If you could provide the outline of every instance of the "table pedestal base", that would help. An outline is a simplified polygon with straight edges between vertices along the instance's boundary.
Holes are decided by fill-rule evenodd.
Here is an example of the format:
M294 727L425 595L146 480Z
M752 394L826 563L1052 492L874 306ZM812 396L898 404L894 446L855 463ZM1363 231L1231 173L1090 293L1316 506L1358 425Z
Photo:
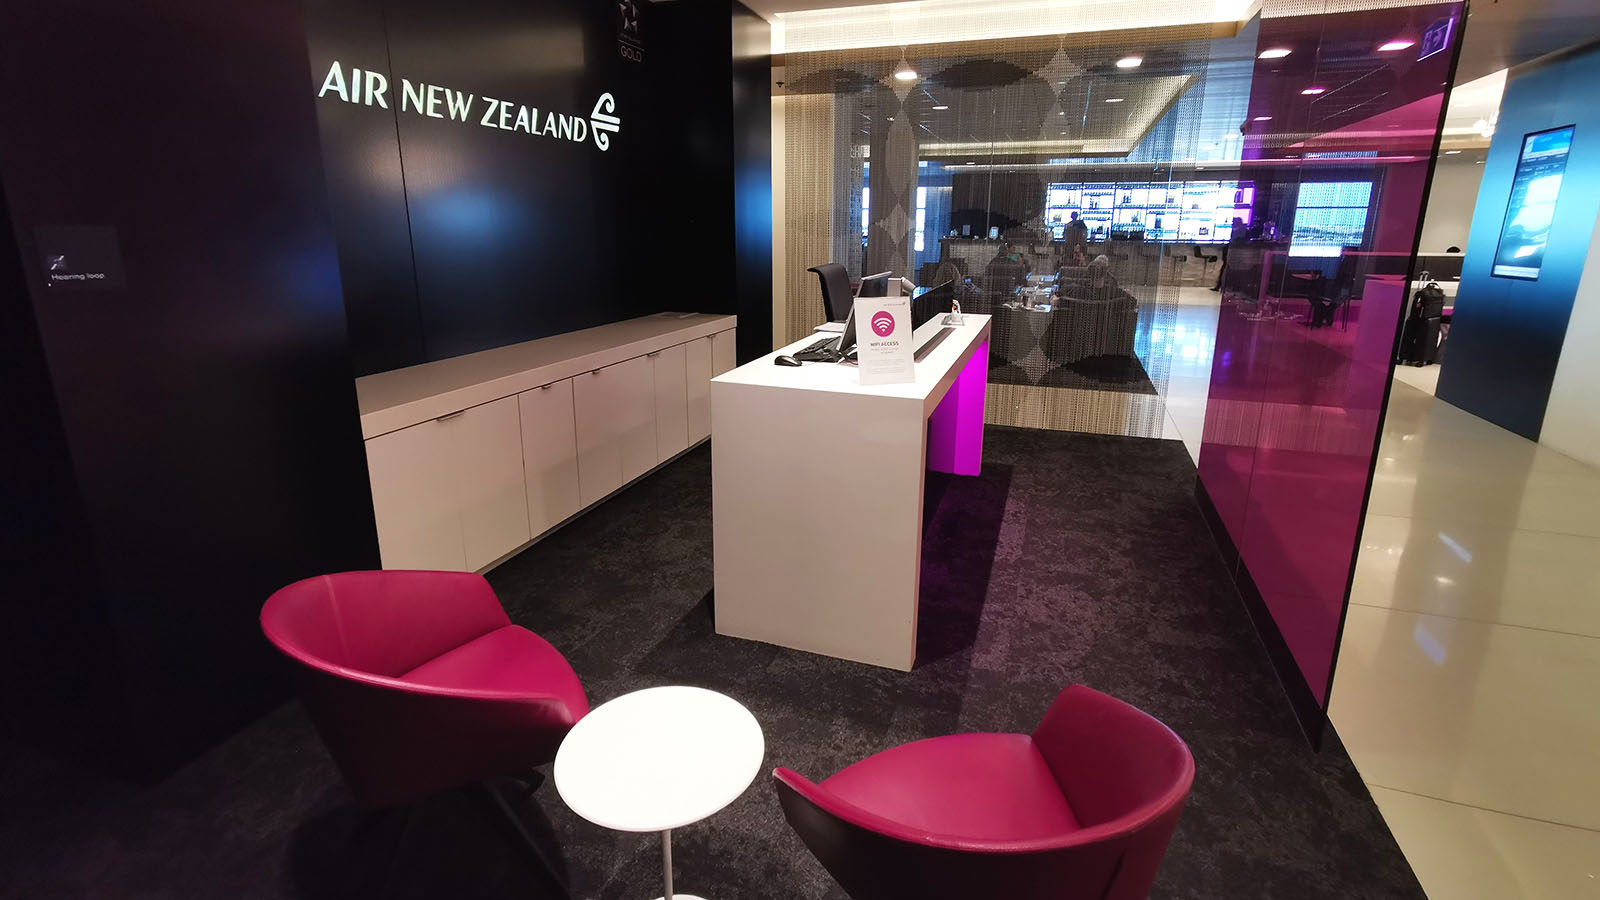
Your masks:
M673 892L672 874L671 830L662 831L663 863L663 872L666 894L656 900L705 900L697 896Z

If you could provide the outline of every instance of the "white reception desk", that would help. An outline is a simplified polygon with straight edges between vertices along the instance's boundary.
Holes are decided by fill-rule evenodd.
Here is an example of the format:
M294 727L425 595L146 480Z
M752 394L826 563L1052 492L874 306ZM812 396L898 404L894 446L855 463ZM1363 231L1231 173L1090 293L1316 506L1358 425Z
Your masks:
M908 671L915 663L925 470L979 475L989 352L990 317L969 315L916 363L914 383L861 387L854 365L809 363L800 368L776 366L774 357L801 349L819 338L815 334L711 380L716 629L718 633ZM918 342L942 328L942 315L917 329Z

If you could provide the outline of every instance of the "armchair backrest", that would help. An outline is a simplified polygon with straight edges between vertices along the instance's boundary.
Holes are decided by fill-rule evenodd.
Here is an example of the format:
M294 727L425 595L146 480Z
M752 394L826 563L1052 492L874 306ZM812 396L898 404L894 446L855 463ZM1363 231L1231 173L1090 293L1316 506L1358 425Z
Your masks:
M420 665L510 623L492 589L479 574L451 572L378 571L323 575L292 584L272 594L260 612L266 638L294 661L301 699L358 801L376 807L400 804L497 774L510 774L550 759L575 718L562 699L552 695L432 687L400 680L401 676Z
M330 666L394 678L449 650L510 622L491 587L481 575L461 572L411 571L366 571L322 575L291 584L272 594L261 612L261 623L268 638L290 655L310 664L320 661Z
M1104 829L1118 834L1127 855L1111 898L1141 898L1147 896L1194 779L1194 760L1185 743L1164 724L1135 707L1079 684L1063 690L1033 733L1033 739L1079 823L1088 831Z

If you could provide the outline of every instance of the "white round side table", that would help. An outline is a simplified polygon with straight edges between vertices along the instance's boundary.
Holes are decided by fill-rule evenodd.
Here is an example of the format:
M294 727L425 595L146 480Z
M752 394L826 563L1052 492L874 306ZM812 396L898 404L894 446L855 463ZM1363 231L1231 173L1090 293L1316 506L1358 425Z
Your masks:
M750 784L762 763L765 741L755 717L737 701L714 691L689 686L665 686L628 693L594 708L571 729L559 748L554 765L554 780L560 797L578 816L603 827L626 832L658 832L662 833L664 900L701 900L692 896L672 892L671 831L708 817L735 800Z

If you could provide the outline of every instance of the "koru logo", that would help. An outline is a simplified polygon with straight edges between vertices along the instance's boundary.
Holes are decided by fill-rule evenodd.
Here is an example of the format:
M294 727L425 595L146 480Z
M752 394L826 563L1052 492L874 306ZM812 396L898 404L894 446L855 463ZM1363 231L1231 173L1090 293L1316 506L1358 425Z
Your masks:
M893 333L895 326L894 316L889 312L881 309L871 317L871 327L874 333L881 337L886 337Z
M610 143L610 134L619 132L621 127L620 118L612 114L616 109L616 103L612 93L606 92L599 97L592 111L590 119L595 142L601 151L609 150Z

